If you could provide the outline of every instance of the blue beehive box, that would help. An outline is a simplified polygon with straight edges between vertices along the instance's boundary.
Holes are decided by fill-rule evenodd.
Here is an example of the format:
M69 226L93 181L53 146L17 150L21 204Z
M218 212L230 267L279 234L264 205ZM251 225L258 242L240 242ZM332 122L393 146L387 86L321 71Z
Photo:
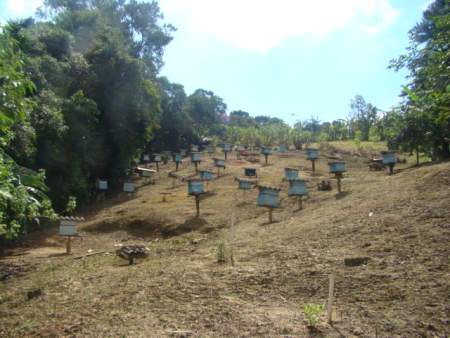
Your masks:
M283 154L287 153L288 149L289 148L285 145L280 145L279 148L279 152Z
M225 160L223 159L218 158L214 158L214 163L216 167L220 167L225 168Z
M199 149L198 145L192 145L191 148L191 152L198 152L199 150Z
M285 177L288 181L289 180L297 179L299 174L299 170L295 168L285 168Z
M182 162L182 158L181 154L178 153L174 155L174 161L178 163L181 163Z
M238 184L239 189L247 190L252 189L255 181L254 181L247 179L240 178L236 178L236 181L237 179L239 186Z
M397 161L396 157L395 152L385 151L386 152L382 152L382 156L383 164L387 164L387 165L391 164L395 164Z
M205 181L210 181L214 179L214 173L212 171L206 170L201 170L199 173L201 179Z
M244 168L244 172L245 176L250 177L256 177L256 175L257 177L256 168Z
M192 152L191 155L191 161L194 162L200 162L202 159L202 154L198 152Z
M191 195L199 195L203 193L204 193L204 188L203 181L199 179L192 179L188 180L188 194Z
M279 206L279 193L281 189L275 187L263 186L258 186L259 192L258 199L257 197L257 202L258 206L263 206L273 208L278 208Z
M271 155L272 153L272 148L270 147L263 146L261 149L261 153L264 155Z
M223 150L224 152L228 152L231 151L231 145L227 143L224 143L223 146Z
M161 154L154 154L153 157L154 162L161 162L162 156L161 158Z
M319 150L314 148L307 148L306 151L307 159L310 160L316 160L318 158L319 154Z
M150 155L146 154L144 154L143 157L143 161L145 162L149 162L150 160Z
M341 173L346 172L346 163L341 161L339 162L331 162L329 163L330 173Z
M288 195L291 196L302 196L307 195L307 188L304 180L300 179L297 178L297 179L290 180L289 183Z

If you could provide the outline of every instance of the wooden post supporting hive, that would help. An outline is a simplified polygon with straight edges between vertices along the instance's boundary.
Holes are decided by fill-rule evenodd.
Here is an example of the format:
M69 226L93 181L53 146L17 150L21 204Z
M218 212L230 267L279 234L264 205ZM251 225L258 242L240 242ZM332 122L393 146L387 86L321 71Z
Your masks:
M205 193L203 183L204 182L200 179L189 179L188 182L188 194L195 197L196 207L196 218L198 218L200 214L200 196Z
M202 154L199 152L192 152L191 155L191 160L193 164L194 162L196 174L198 174L198 166L202 159Z
M259 192L257 202L258 206L266 207L269 208L269 223L273 223L273 217L272 213L274 208L278 208L280 203L279 198L279 193L281 190L280 188L271 186L264 186L260 185L258 186Z
M267 146L263 146L261 149L261 153L265 156L265 164L267 167L268 163L268 156L272 154L272 148Z
M182 155L180 153L176 153L175 155L174 153L174 161L176 166L175 171L178 171L179 167L179 166L182 162Z
M225 159L217 158L213 158L215 167L217 167L217 176L220 177L220 169L222 168L224 171L226 167L225 163Z
M336 161L334 162L329 162L330 173L333 173L335 176L337 180L337 183L338 193L340 193L342 192L341 185L341 180L343 177L343 173L346 172L346 163L342 161Z
M225 161L227 160L227 156L228 152L232 151L231 150L231 145L227 143L224 143L223 145L223 149L225 160Z
M206 191L208 190L208 186L210 180L211 182L214 178L214 174L212 171L208 170L200 170L199 175L201 180L205 181L206 183Z
M302 198L308 194L308 193L305 180L297 178L295 178L289 180L289 184L288 195L290 196L294 196L298 198L298 210L301 210L303 207L303 203Z
M315 162L318 158L319 154L319 150L314 148L307 148L306 151L307 159L311 161L312 165L312 172L315 172Z
M397 161L397 159L394 151L383 151L382 154L382 158L383 164L388 166L389 168L389 174L392 175L393 173L393 169Z
M342 192L341 185L342 173L335 173L335 175L337 179L337 187L338 193L341 193Z
M195 196L196 206L196 218L199 218L200 212L200 196L198 195Z
M84 218L80 217L60 217L59 220L60 220L59 235L65 237L66 237L66 254L71 254L72 248L72 237L79 236L76 226L76 224L82 221L84 221Z

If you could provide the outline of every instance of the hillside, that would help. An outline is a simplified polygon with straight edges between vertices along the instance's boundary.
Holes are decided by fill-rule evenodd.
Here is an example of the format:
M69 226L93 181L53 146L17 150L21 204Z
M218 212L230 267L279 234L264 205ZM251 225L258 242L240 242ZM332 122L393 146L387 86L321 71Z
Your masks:
M418 166L398 165L395 175L389 176L384 172L369 172L364 158L347 152L340 152L349 167L343 181L344 194L336 195L336 182L328 173L327 161L323 156L316 164L316 175L312 174L304 152L291 152L288 158L270 157L268 167L235 159L235 153L229 155L225 175L210 184L210 192L201 202L201 217L195 220L195 202L187 193L186 183L178 183L174 189L167 173L174 165L163 166L155 185L143 185L142 179L136 179L140 187L132 198L120 193L98 203L85 213L87 221L80 226L82 237L74 242L72 256L64 256L64 244L55 227L34 235L20 248L13 250L0 259L0 337L42 336L149 337L179 336L216 337L292 336L297 337L446 337L450 334L449 279L450 201L450 163ZM245 201L234 180L236 176L243 177L243 167L257 166L261 183L282 185L282 207L274 212L275 223L267 224L267 210L256 206L256 189L249 193ZM328 277L335 274L335 306L333 326L327 325L324 312L316 331L308 330L303 311L304 303L325 303L328 295ZM285 167L300 167L300 176L307 179L310 195L301 211L296 211L296 202L286 195L286 183L281 182ZM114 254L118 244L143 243L151 250L148 258L130 266ZM216 250L222 239L233 250L234 264L217 264ZM344 265L344 258L368 257L367 264L351 267ZM316 184L324 179L332 181L333 191L317 191ZM187 159L180 173L186 176L193 174L193 168ZM36 289L43 291L40 296L27 301L27 292ZM201 167L212 167L212 161L208 157ZM164 203L161 192L170 192ZM321 154L332 153L330 147Z

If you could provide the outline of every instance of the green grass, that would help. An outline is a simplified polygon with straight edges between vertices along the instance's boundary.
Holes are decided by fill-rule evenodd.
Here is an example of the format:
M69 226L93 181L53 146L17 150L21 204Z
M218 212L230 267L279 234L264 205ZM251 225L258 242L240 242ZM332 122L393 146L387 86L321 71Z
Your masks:
M361 150L373 152L379 152L383 151L388 150L387 143L385 142L364 141L360 142L360 149L358 149L357 142L350 140L348 141L339 141L325 142L337 149L341 149L344 151L355 151ZM396 153L402 158L406 158L408 166L416 165L416 155L414 152L413 154L401 152ZM419 153L419 164L431 162L431 158L423 153Z
M386 142L385 142L384 142L362 141L360 144L360 148L365 149L363 150L378 151L380 152L388 149L387 146ZM328 142L330 145L347 151L356 151L358 150L357 143L354 141L350 140L348 141L336 141Z

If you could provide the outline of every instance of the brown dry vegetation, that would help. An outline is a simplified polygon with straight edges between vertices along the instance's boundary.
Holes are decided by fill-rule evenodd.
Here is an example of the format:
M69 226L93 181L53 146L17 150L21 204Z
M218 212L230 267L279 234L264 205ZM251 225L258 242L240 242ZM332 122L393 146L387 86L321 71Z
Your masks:
M336 191L320 192L315 189L317 182L330 178L326 162L323 158L316 164L317 174L313 175L303 153L292 152L287 159L271 155L267 168L257 165L261 182L283 186L282 207L274 212L275 223L267 224L267 210L255 206L256 190L249 193L245 202L234 180L248 163L230 158L225 175L210 184L210 193L201 200L201 219L195 219L195 201L187 195L186 183L179 183L173 190L167 174L169 166L164 167L155 185L142 186L132 198L122 195L111 197L85 214L89 220L81 226L82 239L75 239L72 256L64 256L64 242L56 234L57 229L48 229L45 233L31 237L27 244L10 252L0 260L0 276L10 275L0 282L0 336L9 337L39 336L98 337L158 337L191 335L195 337L278 337L283 336L306 337L447 337L450 331L450 280L449 276L450 202L450 162L411 168L406 165L398 166L396 174L390 177L384 172L369 172L363 158L342 154L349 165L343 183L344 194L337 196ZM329 273L336 275L334 325L326 324L324 313L316 330L308 330L303 311L304 303L326 303ZM310 196L301 211L296 211L296 203L286 195L286 183L281 183L283 167L298 166L310 189ZM131 266L113 254L118 243L143 243L151 249L149 257ZM233 251L234 265L217 263L216 252L220 240ZM369 257L368 264L354 267L344 266L344 258ZM41 289L42 295L27 301L27 291ZM193 169L186 163L180 173L186 175L192 174ZM162 202L161 192L170 192L166 202ZM101 254L87 256L89 250Z

